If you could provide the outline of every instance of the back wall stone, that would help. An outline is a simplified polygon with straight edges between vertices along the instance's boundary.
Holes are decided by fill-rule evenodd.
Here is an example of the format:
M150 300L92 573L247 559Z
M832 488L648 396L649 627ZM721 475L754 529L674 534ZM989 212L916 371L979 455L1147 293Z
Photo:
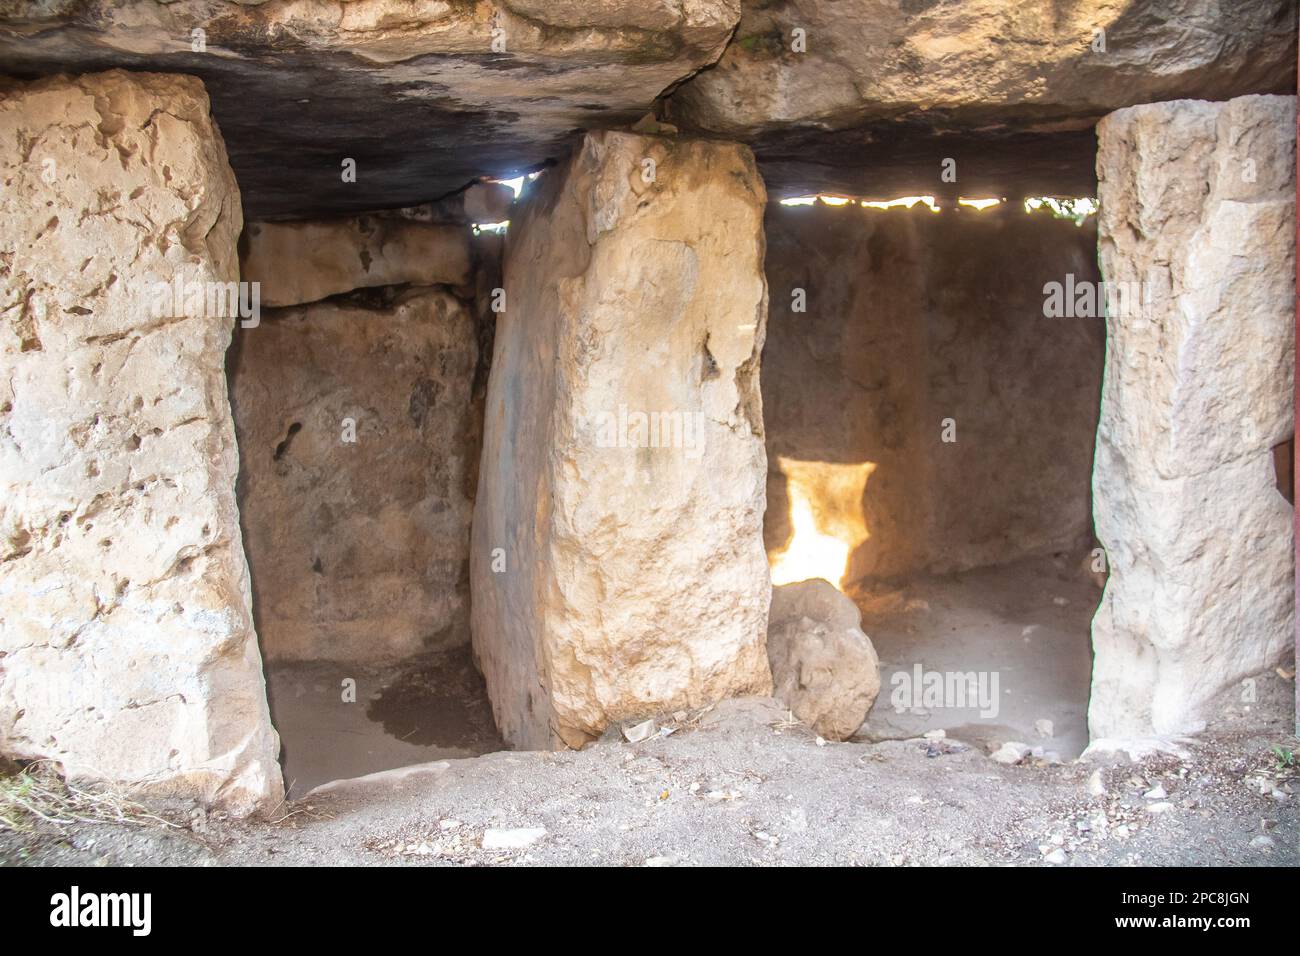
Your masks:
M469 642L469 533L481 420L470 398L478 355L471 309L443 288L413 288L388 301L339 300L268 312L260 326L241 330L232 363L232 394L241 454L240 504L254 584L258 625L268 659L375 662Z
M844 583L927 571L956 571L1086 545L1091 531L1089 484L1101 382L1104 330L1101 318L1044 316L1044 285L1074 276L1077 284L1097 281L1094 226L1024 211L1018 203L981 211L947 208L936 215L924 206L886 210L819 206L768 206L766 269L772 300L763 379L769 470L766 544L776 558L791 538L790 489L782 460L871 468L852 500L819 504L819 522L854 536ZM956 441L942 442L944 419L953 419ZM806 311L794 311L794 290L803 290Z

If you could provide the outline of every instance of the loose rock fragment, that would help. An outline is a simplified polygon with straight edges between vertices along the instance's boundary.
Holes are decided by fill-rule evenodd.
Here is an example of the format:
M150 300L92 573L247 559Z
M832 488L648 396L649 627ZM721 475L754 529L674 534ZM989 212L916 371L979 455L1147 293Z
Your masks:
M991 754L991 759L1001 764L1008 765L1020 764L1031 752L1032 748L1023 743L1013 741L1004 743Z
M829 740L845 740L859 729L880 689L879 661L873 646L860 627L861 614L850 599L824 580L815 579L773 588L767 645L777 697L790 707L795 716Z
M487 829L483 836L481 845L484 850L499 850L520 849L530 846L545 837L547 833L546 828L532 828L498 829Z

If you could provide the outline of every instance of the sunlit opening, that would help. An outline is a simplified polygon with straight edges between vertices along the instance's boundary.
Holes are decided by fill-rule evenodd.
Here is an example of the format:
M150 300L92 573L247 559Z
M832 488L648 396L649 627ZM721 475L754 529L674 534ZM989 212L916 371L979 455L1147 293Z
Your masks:
M490 182L497 183L509 186L512 190L516 199L520 197L526 184L533 181L542 174L544 170L539 169L532 172L507 179L503 179L487 180Z
M520 196L525 180L525 176L521 175L510 179L506 179L494 180L493 182L509 186L514 193L516 199Z
M484 233L499 234L503 234L507 231L509 224L509 220L493 223L476 223L472 224L473 233L476 235Z
M782 206L804 206L819 203L830 206L839 207L850 204L855 201L848 197L816 194L806 196L786 198L779 201Z
M840 207L852 204L866 208L885 209L898 207L909 208L919 203L924 204L934 212L940 212L933 196L909 196L883 201L856 200L849 197L816 194L807 196L793 197L780 200L780 204L786 206L807 206L819 203L830 206Z
M939 213L941 209L933 195L906 196L888 200L857 200L850 197L815 194L805 196L791 197L779 200L782 206L810 206L819 204L836 207L852 205L870 209L910 208L921 203L935 213ZM1067 218L1080 224L1089 216L1097 212L1098 207L1096 199L1084 197L1034 197L1023 200L1023 206L1026 213L1042 209L1059 218ZM961 206L981 211L1005 203L1005 199L994 197L959 197L957 203Z
M861 201L861 205L865 208L884 209L899 207L910 208L919 203L926 205L932 212L939 213L939 208L935 202L935 197L930 195L922 196L908 196L886 201Z
M1096 214L1099 208L1097 200L1087 197L1037 197L1024 199L1024 209L1027 214L1044 209L1055 217L1069 219L1080 225L1090 216Z
M778 465L787 482L792 536L785 548L769 555L773 585L779 585L817 578L825 579L839 588L844 584L850 558L854 550L870 537L861 510L867 479L875 468L875 463L839 464L800 461L778 456Z

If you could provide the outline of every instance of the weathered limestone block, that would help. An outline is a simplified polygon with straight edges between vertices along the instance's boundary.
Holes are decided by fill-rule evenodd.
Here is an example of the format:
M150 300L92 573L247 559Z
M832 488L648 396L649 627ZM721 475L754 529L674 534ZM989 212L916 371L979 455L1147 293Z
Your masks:
M268 658L375 662L469 640L469 531L479 427L470 398L478 353L470 310L446 290L411 289L392 302L374 307L334 302L274 311L255 328L241 329L232 372L233 405L241 455L240 506L255 585L258 629Z
M404 206L453 192L480 175L511 175L561 152L573 129L618 125L644 112L662 92L719 58L740 17L740 0L279 0L84 0L34 3L0 0L0 57L8 72L25 74L89 69L91 64L175 70L202 76L211 94L251 220L313 218ZM344 157L357 160L356 179L343 181L339 166Z
M356 218L313 222L251 223L246 233L247 248L241 259L243 280L259 283L262 305L275 307L302 304L362 288L409 283L463 285L470 277L469 229L462 227L365 216Z
M1138 303L1110 316L1106 372L1093 485L1097 534L1109 556L1110 580L1092 627L1096 661L1088 722L1094 738L1186 733L1204 728L1210 699L1237 681L1274 664L1294 637L1293 536L1290 507L1276 489L1272 449L1293 434L1295 99L1277 96L1246 96L1224 103L1177 101L1118 110L1099 125L1100 248L1103 277Z
M734 144L676 140L609 132L588 135L566 166L550 171L533 185L512 225L506 251L506 310L498 319L472 533L473 641L503 737L518 747L579 746L612 722L771 688L764 644L770 590L761 533L765 464L758 368L766 315L766 289L761 267L764 189L747 149Z
M824 579L812 579L773 588L767 643L776 697L786 703L796 717L830 740L845 740L852 736L863 723L880 689L879 659L870 640L861 629L861 614L855 603Z
M465 219L473 223L495 223L507 220L514 200L514 191L504 183L480 182L469 187L462 196Z
M746 0L737 32L718 64L684 83L672 98L673 115L686 123L734 136L752 135L790 123L841 128L911 112L936 111L983 126L1090 118L1117 107L1179 96L1226 97L1293 86L1296 51L1294 6L1274 0L1238 0L1230 4L1190 4L1176 0L1085 0L1064 5L1052 0L965 0L959 3L901 3L896 0L794 0L780 4Z
M7 87L0 96L0 221L3 324L0 331L0 752L56 759L70 775L215 802L240 813L278 803L283 789L250 610L249 584L234 495L237 455L222 364L234 320L159 295L157 284L180 280L198 290L237 280L236 243L241 227L239 195L201 83L190 77L116 72Z

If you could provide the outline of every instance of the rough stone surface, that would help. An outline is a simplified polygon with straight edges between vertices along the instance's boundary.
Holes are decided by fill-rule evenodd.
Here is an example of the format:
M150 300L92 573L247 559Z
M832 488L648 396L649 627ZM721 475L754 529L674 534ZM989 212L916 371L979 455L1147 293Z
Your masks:
M258 630L268 658L375 662L469 641L469 532L480 424L470 400L478 353L470 309L443 289L412 289L390 302L368 305L339 301L271 312L257 328L241 329L232 368L232 395L241 456L240 506L255 589Z
M299 218L358 213L425 202L461 188L480 175L512 175L562 153L571 130L634 121L666 89L719 57L740 15L740 0L609 0L555 3L538 0L345 0L270 0L261 4L230 0L60 0L41 4L0 0L0 53L8 72L26 75L117 66L192 74L205 81L226 139L249 219ZM357 160L356 182L343 182L340 163L347 157ZM196 50L195 30L202 30L202 48Z
M747 149L731 144L602 133L588 135L568 166L550 171L535 183L512 224L505 257L506 310L498 317L473 530L472 565L474 644L503 737L517 747L578 746L615 722L771 688L764 644L770 590L761 535L764 463L758 369L766 316L766 288L761 267L764 190ZM675 415L680 428L637 429L634 415Z
M469 229L452 225L428 224L393 218L363 217L348 219L287 224L251 223L246 231L240 270L244 281L259 283L262 305L275 307L303 304L357 289L406 283L464 285L470 276Z
M269 719L234 494L237 454L222 365L233 322L201 308L159 304L155 282L224 283L238 279L235 247L241 224L239 196L201 84L190 77L112 73L8 87L0 97L0 224L4 322L0 333L0 752L58 760L70 774L218 803L238 812L276 805L282 792L277 739Z
M485 182L474 184L465 191L463 201L464 214L469 221L476 223L495 223L508 220L514 199L514 192L509 186L498 183Z
M864 721L880 689L879 659L870 640L861 630L861 615L854 602L825 580L813 579L773 588L767 640L767 647L776 697L787 704L795 716L829 740L845 740L852 736Z
M675 123L750 143L773 196L825 191L901 195L940 189L939 158L957 158L961 185L982 193L1092 195L1091 129L1097 119L1117 107L1180 97L1216 98L1295 90L1295 0L1076 0L953 0L683 0L494 0L272 0L256 4L240 0L0 0L0 52L9 73L25 76L117 66L193 74L206 81L252 220L321 217L424 204L486 176L514 175L565 155L570 131L631 124L661 98ZM349 157L359 164L356 182L343 182L339 165ZM792 51L794 29L806 30L806 53ZM1096 27L1106 29L1106 51L1092 49Z
M1295 70L1294 4L1272 0L1241 0L1232 4L1191 4L1177 0L1089 0L1064 7L1053 0L967 0L961 3L899 3L892 0L794 0L779 4L746 0L737 34L719 63L682 86L673 98L680 116L715 131L737 135L780 124L817 124L842 128L860 121L919 110L969 113L991 123L1020 111L1042 121L1074 117L1094 120L1108 109L1195 92L1209 98L1264 86L1283 86ZM795 29L805 31L807 52L794 51ZM1104 29L1104 49L1095 49L1094 30Z
M1089 719L1092 737L1134 737L1195 732L1206 725L1213 695L1276 663L1293 637L1293 535L1289 505L1277 490L1272 449L1293 435L1295 97L1248 96L1222 104L1182 101L1119 110L1099 124L1100 257L1107 282L1144 283L1140 310L1108 319L1108 351L1093 485L1097 534L1109 557L1110 577L1093 629L1095 664Z
M972 168L1002 176L1009 189L1027 165L1036 189L1059 156L1072 187L1088 163L1069 164L1061 132L1088 129L1106 112L1129 105L1181 97L1224 99L1243 94L1294 91L1296 71L1296 6L1289 0L1249 0L1212 4L1170 0L1095 0L1066 4L1051 0L966 0L944 3L885 0L745 0L740 25L718 64L681 85L670 99L670 117L675 123L751 142L774 196L807 189L810 179L905 194L938 188L938 159L963 153ZM822 141L821 149L809 150L800 130L863 131ZM1047 134L1043 148L1014 138L1014 133ZM1094 30L1104 29L1104 50L1094 48ZM794 51L796 29L804 31L804 52ZM930 135L935 131L957 133L946 142ZM958 180L971 184L962 158ZM802 151L803 167L785 162Z
M1024 212L1019 203L978 211L963 208L870 210L859 207L768 206L766 267L771 303L762 382L769 468L766 543L775 560L791 543L791 506L802 488L811 488L818 529L845 544L845 581L895 576L920 570L953 571L1084 546L1090 534L1089 489L1104 349L1101 318L1046 318L1044 286L1073 275L1079 284L1096 281L1095 226ZM945 442L943 421L953 419L955 442ZM803 290L804 312L795 312L796 290Z

